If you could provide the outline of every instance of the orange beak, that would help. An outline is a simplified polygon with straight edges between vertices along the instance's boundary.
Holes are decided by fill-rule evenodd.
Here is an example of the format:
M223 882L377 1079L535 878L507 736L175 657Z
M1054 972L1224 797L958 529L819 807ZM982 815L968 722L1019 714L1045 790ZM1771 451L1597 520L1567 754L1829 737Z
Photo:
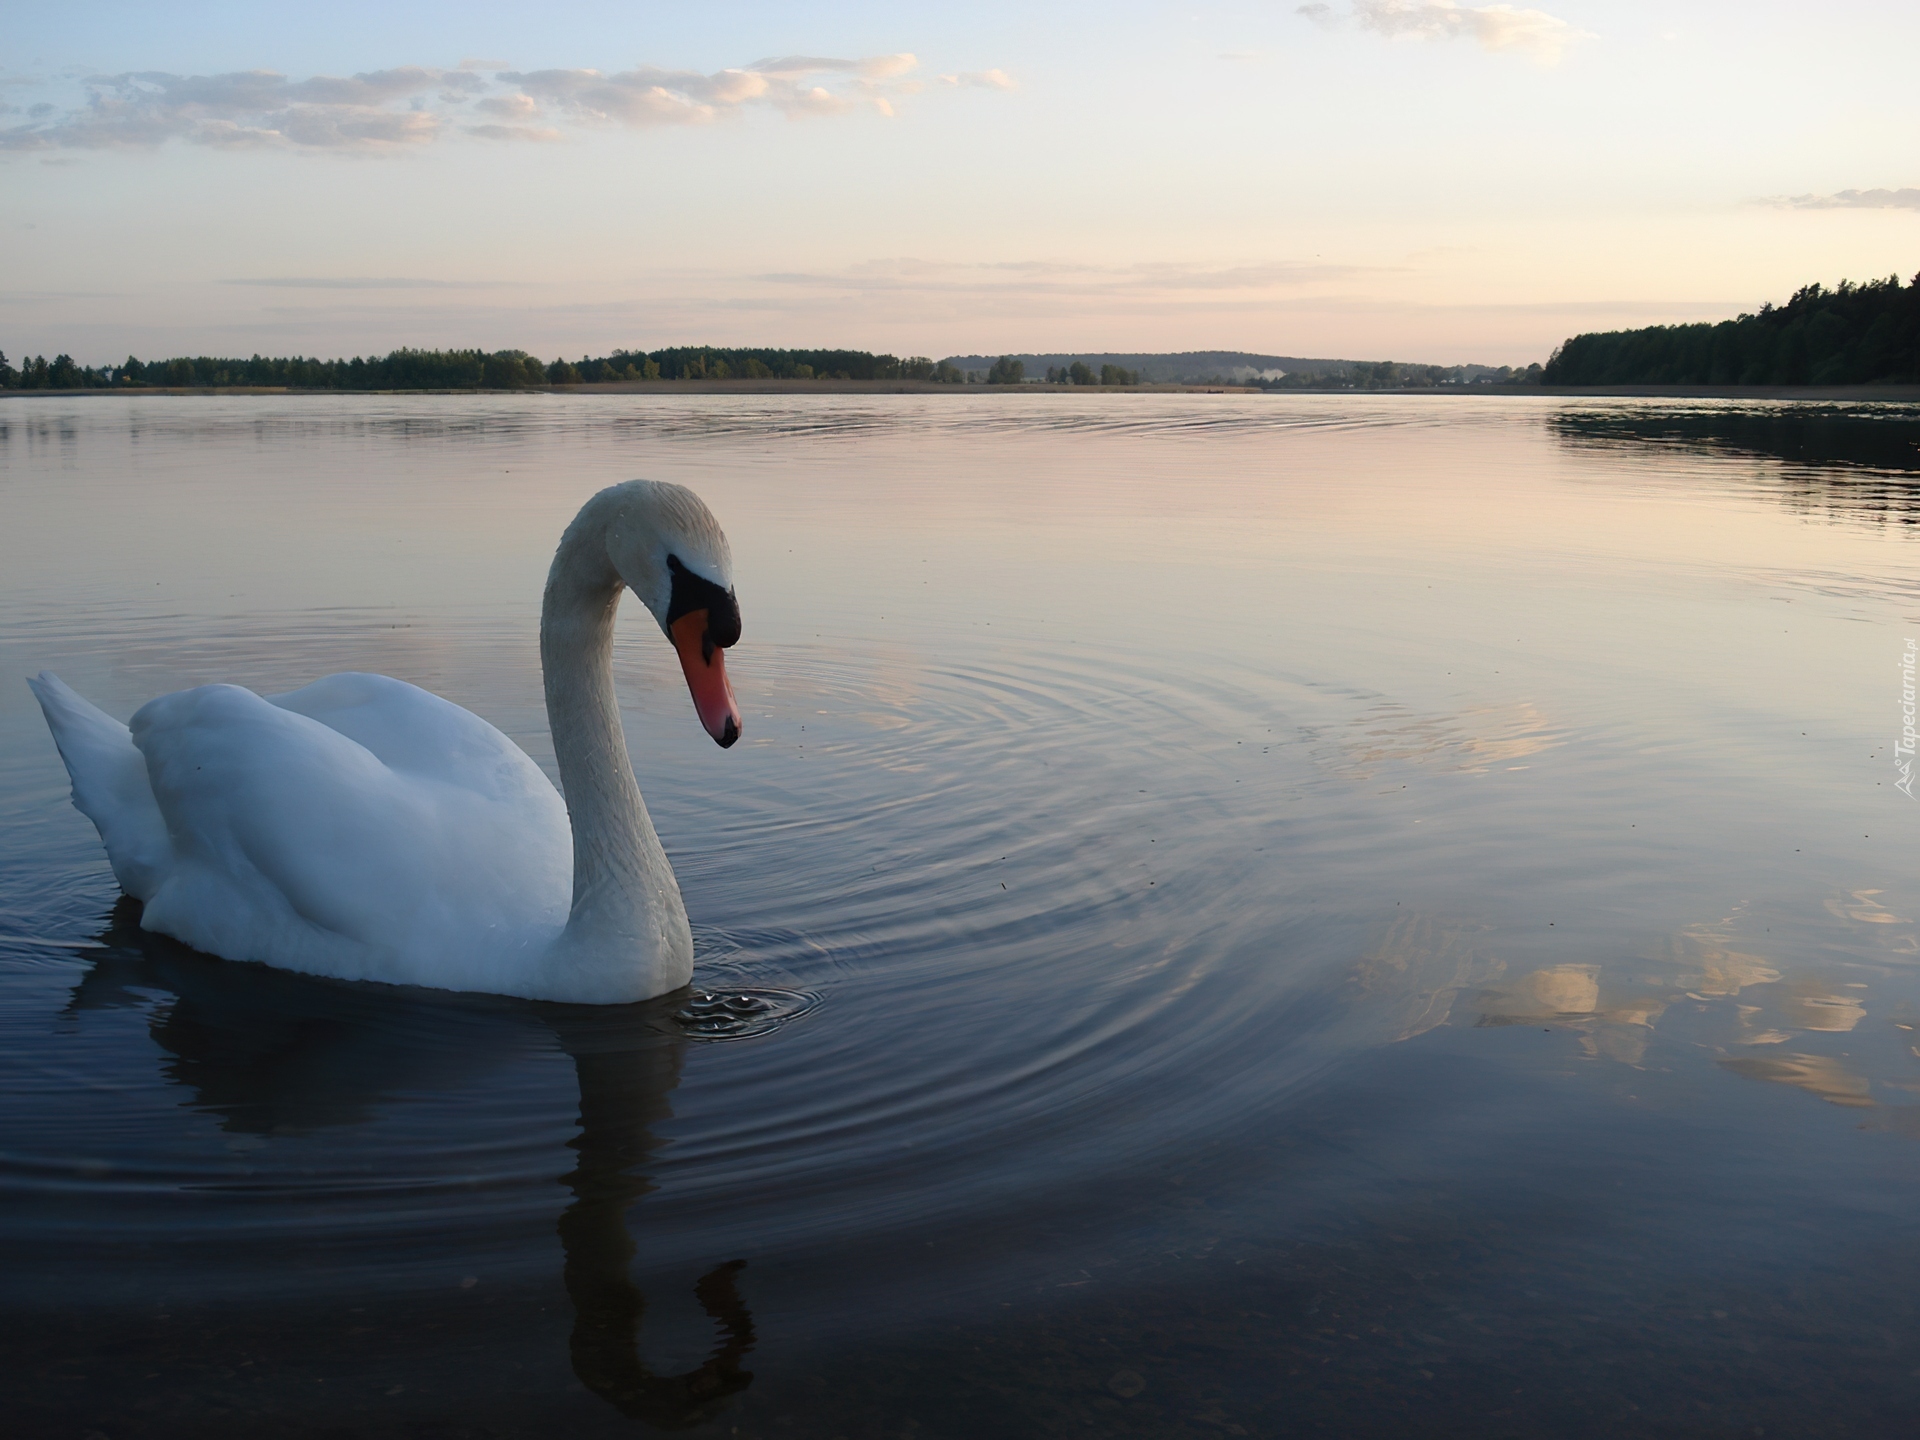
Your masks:
M743 729L742 719L725 671L723 650L708 639L708 611L700 610L681 615L671 626L671 637L681 662L698 716L710 736L723 748L733 746Z

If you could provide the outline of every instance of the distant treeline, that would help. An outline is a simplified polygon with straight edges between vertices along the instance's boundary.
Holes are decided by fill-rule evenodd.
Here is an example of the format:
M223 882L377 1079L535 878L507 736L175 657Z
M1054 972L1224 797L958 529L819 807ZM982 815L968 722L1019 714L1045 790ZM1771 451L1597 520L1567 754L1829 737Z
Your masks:
M1175 383L1214 386L1254 386L1265 389L1366 389L1527 383L1539 380L1540 365L1519 368L1464 364L1444 366L1385 360L1369 361L1283 356L1237 351L1190 351L1186 352L1075 354L954 355L947 362L964 371L982 373L987 380L1013 373L1016 365L1025 383L1035 383L1043 374L1049 383ZM1133 380L1122 382L1104 377L1132 374Z
M1920 382L1920 274L1904 287L1897 276L1857 285L1844 281L1831 291L1816 283L1800 289L1784 306L1763 305L1758 313L1723 322L1651 327L1639 330L1576 335L1556 350L1543 372L1546 383L1565 385L1661 384L1666 385L1840 385L1882 382Z
M1039 383L1019 356L1004 355L976 369L946 360L846 350L799 350L700 346L665 348L648 352L617 350L606 356L544 362L524 351L398 349L382 356L327 360L305 357L182 357L144 362L130 355L121 366L82 367L68 355L27 357L16 370L0 352L0 389L169 388L251 387L341 391L510 389L668 380L899 380L951 384L1017 385ZM1540 365L1521 370L1415 365L1397 361L1292 362L1316 368L1283 371L1240 365L1221 373L1192 375L1188 383L1256 386L1266 389L1374 389L1540 380ZM1147 370L1100 359L1068 359L1045 367L1044 384L1083 386L1134 386L1153 381ZM1586 335L1568 345L1615 337Z
M23 359L17 371L0 352L0 388L45 389L168 387L281 387L342 390L514 389L560 385L667 380L789 379L911 380L961 384L971 377L946 362L849 350L791 350L756 348L674 347L648 352L617 351L604 357L544 363L522 350L395 350L385 356L328 360L300 357L236 359L201 356L142 362L132 355L120 366L84 367L65 355Z
M1110 363L1100 365L1098 372L1083 361L1076 360L1067 365L1047 368L1045 383L1081 385L1132 386L1141 383L1141 372ZM1024 378L1024 361L1003 356L988 376L991 383L996 372L1018 384Z
M1048 384L1090 386L1095 385L1128 386L1140 384L1140 373L1113 364L1103 364L1097 372L1084 361L1074 360L1070 364L1048 367L1043 381ZM993 385L1018 385L1027 383L1025 361L1011 355L1003 355L993 362L984 375L985 383ZM968 370L964 372L967 383L976 383L982 378L979 371Z
M905 358L852 350L797 350L700 346L614 352L606 356L544 362L524 351L398 349L386 355L327 360L305 357L178 357L144 362L130 355L120 366L86 367L66 355L23 359L17 371L0 352L0 389L281 387L312 390L443 390L508 389L668 380L901 380L949 384L1015 385L1034 383L1022 358L1006 354L978 369L921 356ZM1519 370L1416 365L1389 361L1309 362L1319 369L1254 371L1250 366L1190 377L1196 383L1257 386L1268 389L1377 389L1497 381L1538 381L1540 366ZM1148 371L1094 358L1046 366L1046 384L1116 387L1151 383Z
M1468 376L1467 368L1387 362L1341 361L1336 369L1249 373L1246 366L1229 373L1194 377L1189 383L1225 386L1249 386L1268 390L1397 389L1478 383L1539 383L1542 367L1536 363L1525 369L1474 367L1480 371L1478 379ZM1085 386L1134 386L1143 383L1143 371L1103 362L1096 370L1089 362L1074 360L1067 364L1047 366L1044 383ZM1004 355L992 364L985 377L987 384L1026 384L1024 359ZM978 372L966 371L970 383Z
M1292 372L1279 376L1254 376L1243 379L1219 378L1207 383L1247 385L1266 390L1394 390L1487 384L1539 384L1543 368L1537 363L1521 368L1424 365L1390 361L1344 362L1344 369L1337 372Z

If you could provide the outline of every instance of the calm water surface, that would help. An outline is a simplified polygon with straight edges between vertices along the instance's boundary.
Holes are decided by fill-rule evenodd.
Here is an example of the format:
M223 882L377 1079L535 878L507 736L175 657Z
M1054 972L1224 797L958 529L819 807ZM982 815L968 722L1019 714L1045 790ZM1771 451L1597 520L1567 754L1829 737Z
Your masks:
M1897 788L1902 657L1920 622L1920 411L1408 397L1026 396L20 399L0 405L0 1344L15 1435L611 1436L692 1427L751 1436L1888 1435L1920 1404L1920 804ZM327 982L206 958L137 928L21 679L48 667L121 718L155 693L220 679L275 693L339 669L374 669L430 687L494 721L552 772L535 647L540 586L556 535L586 494L638 474L698 488L730 531L747 630L730 663L749 726L727 753L704 738L658 631L630 606L615 659L636 767L694 918L702 990L787 995L772 1017L689 1016L684 1000L593 1010Z

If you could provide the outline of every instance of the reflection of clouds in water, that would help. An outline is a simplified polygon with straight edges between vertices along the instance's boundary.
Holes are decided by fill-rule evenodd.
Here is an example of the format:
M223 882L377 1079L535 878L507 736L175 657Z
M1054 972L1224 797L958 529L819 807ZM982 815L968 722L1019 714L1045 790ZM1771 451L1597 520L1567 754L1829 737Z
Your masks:
M1393 1042L1405 1041L1451 1021L1481 1027L1551 1022L1555 1028L1580 1031L1585 1052L1637 1064L1645 1045L1645 1034L1666 1007L1663 1001L1645 995L1643 986L1634 986L1602 996L1603 966L1573 963L1510 974L1507 962L1486 952L1486 925L1415 912L1396 921L1382 941L1355 965L1348 978L1354 997L1367 1012L1371 1028L1384 1031Z
M1605 1058L1628 1064L1640 1064L1651 1028L1667 1008L1665 1000L1646 994L1646 985L1636 977L1611 975L1597 964L1566 964L1529 971L1516 977L1510 985L1488 990L1476 998L1480 1013L1476 1023L1482 1027L1552 1022L1555 1027L1578 1032L1583 1053L1592 1058Z
M1803 1030L1834 1033L1849 1033L1865 1016L1864 996L1834 994L1826 983L1813 977L1794 982L1778 1003L1779 1014L1792 1027Z
M1734 1042L1744 1048L1781 1045L1803 1037L1824 1034L1853 1034L1870 1013L1868 982L1836 980L1825 969L1790 975L1759 998L1771 1003L1744 1008L1740 1017L1742 1032ZM1870 1093L1877 1085L1895 1089L1914 1089L1910 1077L1880 1063L1876 1046L1835 1056L1792 1052L1722 1056L1721 1065L1739 1075L1798 1088L1836 1105L1867 1108L1876 1104ZM1883 891L1859 888L1825 900L1825 911L1853 931L1868 960L1911 952L1915 937L1889 928L1910 923L1876 899ZM1920 1127L1896 1114L1884 1128L1920 1136ZM1900 1113L1915 1107L1895 1107Z
M1910 922L1892 912L1873 898L1885 892L1878 889L1863 889L1849 892L1846 898L1829 898L1825 905L1828 911L1840 918L1871 924L1901 924Z
M1411 763L1439 770L1479 774L1526 759L1564 743L1565 727L1555 724L1530 701L1518 701L1511 704L1470 708L1453 715L1419 716L1396 704L1381 704L1354 722L1359 732L1344 742L1345 755L1337 767L1353 779L1372 779L1386 764Z
M1737 920L1732 915L1714 923L1691 926L1673 940L1672 957L1679 967L1669 983L1700 996L1723 997L1737 995L1746 988L1777 983L1782 973L1758 956L1734 950L1729 944Z
M1397 920L1379 945L1357 963L1348 978L1356 996L1378 1023L1383 1021L1395 1042L1409 1039L1446 1022L1461 991L1488 983L1504 969L1503 963L1483 953L1477 946L1487 927L1414 912Z
M1870 1084L1833 1058L1790 1054L1768 1057L1729 1055L1728 1050L1782 1045L1808 1033L1848 1033L1866 1017L1865 986L1859 982L1840 982L1814 970L1792 974L1770 959L1735 947L1745 918L1744 907L1718 921L1689 927L1673 940L1669 953L1674 968L1665 981L1694 1003L1694 1014L1709 1016L1709 1031L1718 1028L1723 1062L1736 1073L1793 1085L1828 1098L1848 1095L1847 1104L1872 1104L1864 1098ZM1859 891L1844 900L1828 900L1825 910L1844 921L1878 925L1889 912L1870 899L1880 891ZM1876 942L1897 938L1875 931ZM1748 1003L1726 1004L1740 996Z
M1852 1034L1868 1015L1868 983L1836 979L1826 967L1796 971L1734 948L1735 934L1746 920L1741 910L1719 921L1690 928L1677 939L1684 963L1676 977L1700 1011L1721 1021L1719 1064L1736 1075L1794 1087L1838 1105L1865 1107L1876 1104L1869 1094L1876 1082L1863 1072L1863 1054L1821 1055L1789 1050L1760 1055L1753 1052L1822 1034ZM1869 958L1908 948L1913 938L1887 927L1908 923L1874 898L1883 892L1864 888L1826 899L1824 910L1855 933ZM1721 1002L1742 994L1749 1003L1733 1004L1730 1015ZM1902 1077L1887 1074L1881 1083L1904 1085Z
M1599 967L1591 965L1563 965L1533 972L1523 980L1523 993L1537 1002L1540 1014L1587 1014L1597 1010L1599 992L1598 979Z
M1690 925L1635 958L1531 967L1489 953L1498 936L1488 924L1416 913L1399 919L1349 973L1350 992L1368 1014L1369 1028L1401 1042L1448 1023L1464 1027L1527 1025L1577 1033L1585 1056L1641 1067L1668 1017L1683 1016L1682 1030L1667 1026L1669 1044L1710 1052L1722 1067L1739 1076L1788 1085L1838 1105L1872 1108L1876 1089L1920 1092L1920 1044L1906 1011L1883 1004L1886 1036L1867 1022L1889 962L1908 970L1914 937L1876 889L1847 891L1801 913L1821 918L1812 936L1795 937L1778 915L1755 917L1743 905L1717 921ZM1827 952L1819 966L1798 966L1755 950L1778 943ZM1882 1127L1920 1137L1920 1106L1912 1106L1911 1124L1894 1113ZM1805 1048L1829 1036L1848 1036L1846 1052L1822 1055ZM1862 968L1850 972L1827 956L1852 951ZM1851 932L1851 944L1831 935L1835 920ZM1779 941L1748 938L1778 930Z
M1866 1107L1875 1104L1867 1095L1871 1084L1865 1077L1852 1073L1837 1058L1797 1053L1789 1053L1776 1056L1723 1056L1718 1063L1730 1071L1753 1078L1794 1086L1833 1104L1852 1107Z

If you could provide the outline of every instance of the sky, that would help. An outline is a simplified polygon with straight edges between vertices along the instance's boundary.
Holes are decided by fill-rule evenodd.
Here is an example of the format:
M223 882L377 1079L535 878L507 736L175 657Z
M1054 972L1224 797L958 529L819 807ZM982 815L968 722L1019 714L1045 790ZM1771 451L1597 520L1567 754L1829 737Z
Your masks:
M94 0L86 6L11 7L0 21L0 351L104 362L187 353L354 355L402 346L522 348L548 359L683 344L849 347L907 355L1214 350L1440 363L1527 364L1576 332L1727 318L1807 284L1920 272L1920 6L1883 0L1664 3L1540 0L1544 8L1405 0L1208 4L725 5L332 2L328 6Z

